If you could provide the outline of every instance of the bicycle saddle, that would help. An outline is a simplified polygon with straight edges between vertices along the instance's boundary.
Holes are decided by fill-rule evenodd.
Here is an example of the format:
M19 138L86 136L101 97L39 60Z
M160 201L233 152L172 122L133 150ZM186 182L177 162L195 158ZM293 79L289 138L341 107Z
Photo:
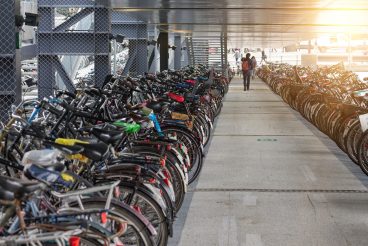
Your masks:
M81 154L90 159L95 161L99 161L105 158L109 151L109 147L107 144L103 143L96 143L88 142L77 139L71 139L59 138L54 141L58 144L62 145L68 148L71 147L82 148L82 151L78 153Z
M107 144L111 144L114 145L118 143L122 138L124 134L122 131L118 131L114 130L97 128L93 128L92 130L92 134L98 138L98 139Z
M156 113L160 113L165 109L167 109L170 104L170 103L163 101L158 102L152 101L148 103L147 103L146 107L150 108L151 109Z
M79 142L74 144L77 146L83 147L83 152L82 150L81 154L94 161L100 161L106 158L106 157L109 152L109 147L107 144L103 143L81 143Z
M175 93L169 92L168 95L169 98L177 102L182 103L184 102L185 98L182 96Z
M0 199L11 201L15 199L19 199L20 200L24 198L26 196L42 188L43 186L41 183L32 181L25 181L8 177L2 176L0 176L0 186L3 190L0 190Z

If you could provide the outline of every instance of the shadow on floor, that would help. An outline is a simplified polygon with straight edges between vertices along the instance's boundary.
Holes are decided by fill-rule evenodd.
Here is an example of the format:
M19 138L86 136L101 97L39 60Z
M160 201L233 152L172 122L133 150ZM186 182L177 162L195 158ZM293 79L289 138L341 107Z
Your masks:
M182 233L189 210L194 194L193 190L197 189L198 182L200 178L201 174L199 174L199 175L195 181L188 187L188 191L184 199L183 204L174 222L173 230L174 230L173 236L174 237L170 238L169 237L168 246L174 246L178 245L181 239ZM214 125L209 142L205 148L204 150L204 154L206 157L211 146L212 141L219 117L221 117L221 113L220 116L215 119ZM203 165L205 165L205 163L206 159L204 157Z
M344 166L363 184L368 190L368 176L363 173L363 172L358 165L357 165L352 161L350 159L347 154L340 149L335 142L326 135L323 133L316 127L306 119L297 111L291 109L291 111L298 120L304 125L321 141L340 162L344 164Z

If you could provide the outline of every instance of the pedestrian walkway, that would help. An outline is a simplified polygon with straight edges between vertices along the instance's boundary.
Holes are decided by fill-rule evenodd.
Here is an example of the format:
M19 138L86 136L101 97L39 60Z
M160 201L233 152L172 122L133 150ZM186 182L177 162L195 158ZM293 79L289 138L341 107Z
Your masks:
M192 246L197 245L244 246L327 245L339 246L344 245L368 245L368 178L337 148L335 144L290 108L260 80L252 81L250 91L244 93L241 79L234 79L222 109L198 183L193 186L184 205L183 213L179 215L176 230L177 237L171 240L170 245Z

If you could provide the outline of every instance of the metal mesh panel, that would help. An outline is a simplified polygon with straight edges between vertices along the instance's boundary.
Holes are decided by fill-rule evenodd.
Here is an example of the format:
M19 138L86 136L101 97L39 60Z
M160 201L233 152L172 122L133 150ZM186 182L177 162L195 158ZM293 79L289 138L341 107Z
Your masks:
M15 72L15 48L16 43L15 36L15 26L14 22L15 6L14 0L1 0L0 3L0 119L3 123L7 120L8 116L7 112L11 105L14 101L16 79Z
M125 44L118 43L117 42L115 47L115 42L112 42L111 61L112 59L112 72L113 74L122 75L128 59L129 57L129 52L128 41L126 42L123 43Z
M112 33L115 35L119 34L125 37L124 47L126 46L124 55L126 56L126 60L121 59L117 66L123 67L122 72L123 75L136 76L141 75L148 71L148 57L147 36L148 34L147 29L147 25L135 17L126 13L118 12L112 12L111 20L112 22Z
M55 70L53 65L53 60L51 56L43 55L39 55L38 58L38 74L41 75L38 79L38 91L39 95L45 96L47 95L51 95L53 91L53 88L54 84L50 83L50 79L55 77Z
M39 11L46 14L40 16L40 26L38 38L39 42L38 50L40 59L39 64L39 98L50 95L54 86L65 89L74 90L74 86L80 81L87 81L89 84L102 85L106 75L111 74L110 53L110 10L99 5L90 5L91 1L75 0L77 1L62 0L48 4L44 1L39 0L40 6ZM45 24L49 21L55 25ZM84 2L88 6L83 6Z
M95 8L94 11L94 19L95 17L94 28L95 32L105 32L110 29L110 24L111 22L109 14L109 10L106 8ZM102 19L105 19L110 21L98 21Z
M111 16L112 23L127 23L125 24L133 23L137 23L139 22L144 23L135 17L135 16L127 14L128 13L118 12L113 12L112 11Z
M96 55L95 58L95 68L94 75L95 85L99 87L101 87L102 86L105 79L106 75L111 74L111 69L110 58L109 56L101 55Z
M76 7L80 7L93 6L96 4L95 1L91 0L38 0L38 5L42 7L57 7L55 6L62 7L69 7L71 6Z

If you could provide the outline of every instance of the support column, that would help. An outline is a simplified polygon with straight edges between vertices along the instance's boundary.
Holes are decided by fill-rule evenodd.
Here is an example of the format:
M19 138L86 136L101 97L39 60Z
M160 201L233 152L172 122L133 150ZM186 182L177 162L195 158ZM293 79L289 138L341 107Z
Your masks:
M194 55L193 44L193 42L192 37L187 37L186 40L187 54L189 62L189 65L194 66L196 62Z
M1 25L0 32L0 119L4 124L8 119L8 112L11 106L15 99L16 93L16 47L15 10L15 0L6 0L4 1L0 1L0 21Z
M94 70L95 76L95 85L98 87L102 87L104 83L106 77L111 74L111 68L110 45L110 39L109 37L111 33L111 9L104 7L102 8L94 8L94 24L95 40L96 38L95 45L95 66ZM104 5L104 1L100 0L99 2Z
M50 58L50 56L46 55L39 55L38 58L38 91L39 99L43 99L43 97L46 97L53 94L54 87L54 83L50 82L49 78L54 78L55 80L55 75L56 71Z
M174 38L174 44L176 47L174 54L174 69L177 70L181 68L182 51L181 48L182 48L181 43L181 37L180 35L176 35Z
M228 37L227 39L227 35L225 32L224 41L224 53L225 67L225 71L224 75L228 78L229 74L227 73L229 73L228 68L229 70L228 61L228 50L227 41Z
M15 27L16 36L16 40L17 44L16 43L15 60L16 79L15 86L15 104L19 104L21 102L22 98L22 91L21 70L21 60L22 60L21 56L22 36L22 31L19 27ZM15 15L19 16L21 15L20 4L20 0L16 0L15 3Z
M42 35L38 35L39 44L37 54L38 52L38 96L40 100L49 95L52 95L53 91L53 87L55 83L55 69L53 65L49 56L40 54L40 50L43 46L47 47L52 45L51 39L49 44L47 44L47 40L44 39ZM54 8L48 7L39 7L38 11L39 15L39 20L38 33L43 32L50 32L54 28L55 24L54 25L55 19L55 13ZM40 4L40 1L37 3Z
M221 57L221 63L222 73L224 74L225 69L225 65L224 50L224 38L223 34L221 34L220 41L220 45L221 49L220 47Z
M182 56L183 60L181 66L182 64L182 67L189 65L188 49L186 41L186 40L185 38L182 42L181 47L182 45Z
M147 54L147 41L145 40L130 40L129 43L129 58L134 57L131 64L127 64L126 66L130 65L128 69L127 69L132 76L142 75L143 74L148 71Z
M160 47L160 69L161 71L168 70L169 54L168 34L167 32L166 32L161 32L159 36L159 42L158 40Z

